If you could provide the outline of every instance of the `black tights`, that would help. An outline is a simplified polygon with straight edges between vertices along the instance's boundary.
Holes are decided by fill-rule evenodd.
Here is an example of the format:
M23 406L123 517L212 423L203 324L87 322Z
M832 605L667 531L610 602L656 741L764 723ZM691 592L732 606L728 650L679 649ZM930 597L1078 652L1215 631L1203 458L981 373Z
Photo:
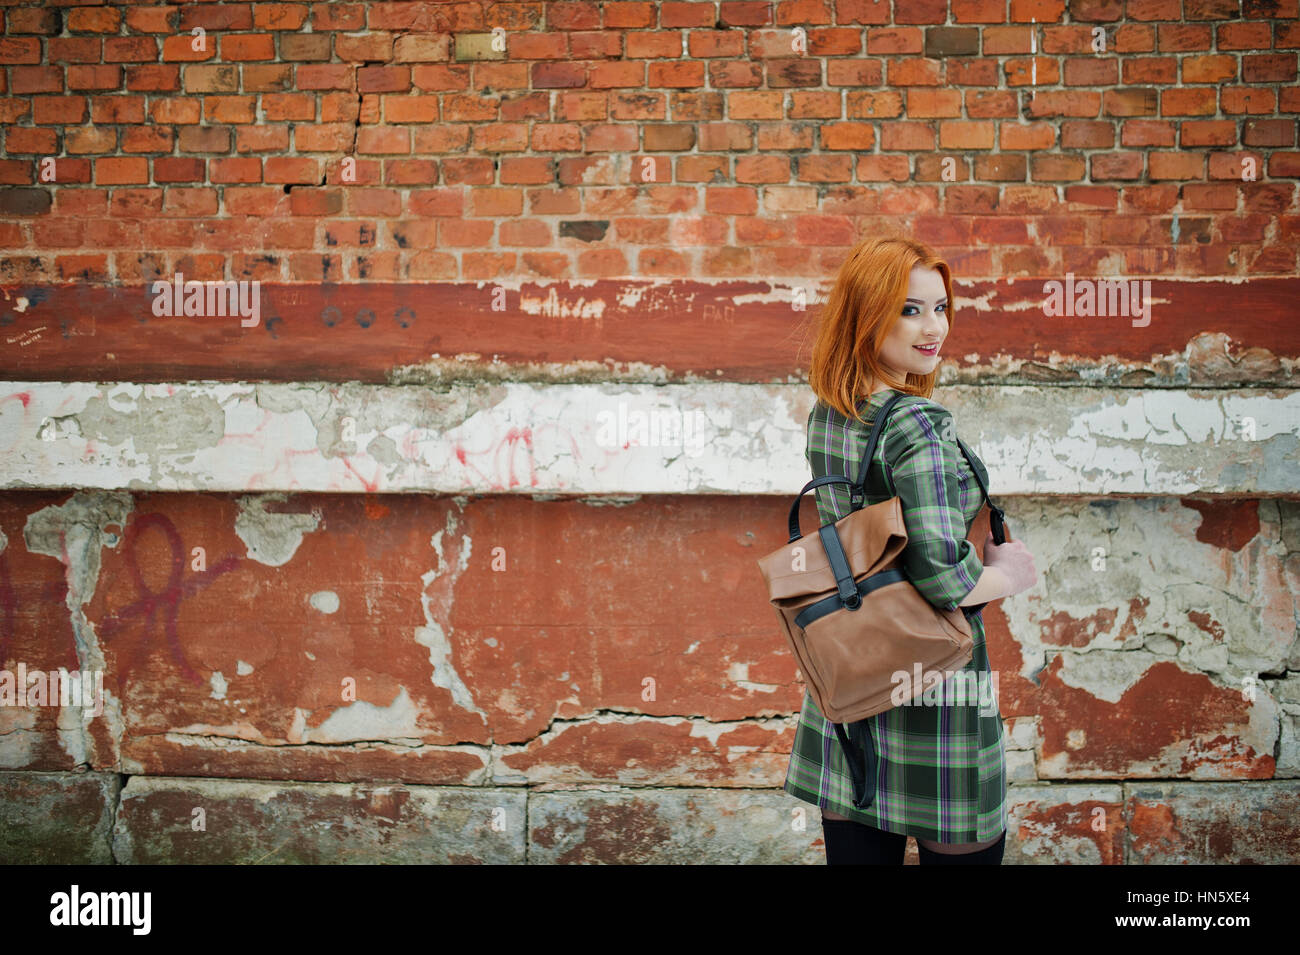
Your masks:
M904 863L907 835L887 832L868 825L852 821L822 818L827 865L851 864L900 865ZM977 851L963 854L948 854L934 852L918 842L920 865L1001 865L1005 841L1005 830L998 842L993 845Z

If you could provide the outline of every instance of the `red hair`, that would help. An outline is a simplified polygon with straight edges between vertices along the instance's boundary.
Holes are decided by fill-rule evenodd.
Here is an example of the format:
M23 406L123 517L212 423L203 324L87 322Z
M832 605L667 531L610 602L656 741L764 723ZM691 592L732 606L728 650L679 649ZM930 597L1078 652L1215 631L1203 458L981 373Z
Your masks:
M950 269L946 262L925 244L908 239L891 237L863 240L849 254L841 267L827 302L821 313L809 367L809 384L821 402L861 422L856 405L861 396L867 395L876 381L903 392L930 398L939 370L923 376L908 373L902 382L885 372L878 360L881 342L888 336L900 317L906 300L911 270L917 266L939 270L948 296L947 318L951 329L954 303Z

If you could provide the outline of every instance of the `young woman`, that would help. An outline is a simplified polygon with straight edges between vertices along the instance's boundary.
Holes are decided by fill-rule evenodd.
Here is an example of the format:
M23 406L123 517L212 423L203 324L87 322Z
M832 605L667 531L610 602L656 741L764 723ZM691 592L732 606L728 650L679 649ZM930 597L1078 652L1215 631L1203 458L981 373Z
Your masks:
M807 457L814 477L830 474L856 475L875 414L894 393L904 393L891 412L868 473L867 506L899 496L908 535L901 566L913 585L933 604L947 609L975 606L1029 589L1037 580L1033 556L1019 540L997 545L986 536L983 563L966 536L984 503L972 466L987 483L987 472L978 458L968 465L958 446L951 413L930 398L951 320L952 296L950 268L925 245L901 239L872 239L855 247L841 268L820 322L808 377L818 399L808 419ZM907 835L917 839L921 864L1001 864L1006 828L1005 744L999 707L974 701L894 707L865 721L879 755L874 798L867 810L854 809L851 777L833 727L806 693L794 742L784 790L821 808L827 863L903 864ZM981 674L976 684L991 685L982 613L965 610L975 642L968 670ZM827 485L816 490L821 523L834 522L850 512L847 485Z

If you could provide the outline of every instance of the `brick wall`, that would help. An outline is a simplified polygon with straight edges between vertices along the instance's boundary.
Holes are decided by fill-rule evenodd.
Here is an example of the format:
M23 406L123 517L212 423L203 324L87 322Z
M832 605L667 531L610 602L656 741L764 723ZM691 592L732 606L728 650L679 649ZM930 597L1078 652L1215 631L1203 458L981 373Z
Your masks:
M784 542L783 513L803 479L808 322L854 243L890 230L928 241L952 263L959 300L937 397L990 468L993 493L1039 560L1040 586L985 609L1013 779L1009 863L1282 862L1300 859L1298 360L1297 2L804 0L798 2L5 4L0 59L0 668L102 672L105 708L87 721L75 706L0 706L0 856L6 861L249 861L276 845L283 861L822 861L818 813L780 791L802 691L753 561ZM1150 318L1048 314L1046 281L1150 280ZM242 281L257 315L159 314L155 281ZM653 411L696 426L679 440L638 437L625 424Z

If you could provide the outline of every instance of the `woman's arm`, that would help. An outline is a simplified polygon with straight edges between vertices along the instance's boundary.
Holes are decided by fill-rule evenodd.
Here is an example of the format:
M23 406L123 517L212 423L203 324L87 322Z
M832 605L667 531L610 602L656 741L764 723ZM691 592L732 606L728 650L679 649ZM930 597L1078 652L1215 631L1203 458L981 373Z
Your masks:
M985 564L974 589L960 602L959 606L968 606L986 603L1009 595L1011 591L1010 580L1004 572L997 567Z
M902 567L909 580L932 605L945 609L986 602L1004 594L1008 579L1003 571L988 572L973 544L966 538L967 526L962 507L958 474L961 451L949 436L953 431L951 412L936 403L907 401L892 415L883 435L890 479L900 501L908 538L902 557Z

